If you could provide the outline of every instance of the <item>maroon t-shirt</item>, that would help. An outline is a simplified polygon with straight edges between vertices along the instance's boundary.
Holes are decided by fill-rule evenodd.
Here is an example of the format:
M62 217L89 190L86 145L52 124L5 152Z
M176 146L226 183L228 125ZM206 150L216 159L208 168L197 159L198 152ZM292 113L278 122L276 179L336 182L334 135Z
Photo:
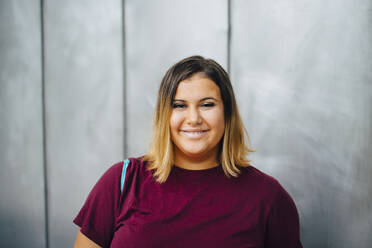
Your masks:
M151 171L147 170L146 163L140 159L131 158L126 173L123 191L120 190L120 184L123 162L113 165L100 179L90 193L84 205L73 222L81 227L81 232L94 242L103 247L122 248L193 247L233 248L237 247L264 248L301 248L299 233L299 219L295 204L289 195L276 180L253 167L239 167L241 174L238 178L225 176L221 166L203 170L187 170L174 166L166 182L161 184L155 181Z

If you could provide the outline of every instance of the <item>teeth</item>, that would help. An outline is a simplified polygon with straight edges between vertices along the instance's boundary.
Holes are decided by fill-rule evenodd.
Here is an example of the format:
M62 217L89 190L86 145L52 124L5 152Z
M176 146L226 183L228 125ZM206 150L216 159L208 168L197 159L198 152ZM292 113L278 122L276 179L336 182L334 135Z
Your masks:
M187 136L191 138L197 138L203 136L205 133L205 131L190 132L188 131L182 131L182 133L183 133Z

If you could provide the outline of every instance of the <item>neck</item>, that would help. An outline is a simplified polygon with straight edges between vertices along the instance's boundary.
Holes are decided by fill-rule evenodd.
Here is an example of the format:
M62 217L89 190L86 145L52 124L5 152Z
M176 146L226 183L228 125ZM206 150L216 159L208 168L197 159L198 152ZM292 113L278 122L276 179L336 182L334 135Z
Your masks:
M217 154L210 154L206 156L188 156L179 151L175 151L175 157L174 159L175 165L181 168L189 170L202 170L212 168L218 166L219 163L217 158Z

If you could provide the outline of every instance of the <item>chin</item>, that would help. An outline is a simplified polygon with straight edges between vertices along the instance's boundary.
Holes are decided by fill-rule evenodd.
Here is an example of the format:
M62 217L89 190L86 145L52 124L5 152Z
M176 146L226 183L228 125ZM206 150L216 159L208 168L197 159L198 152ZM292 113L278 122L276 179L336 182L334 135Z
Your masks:
M189 150L187 151L183 151L181 152L185 155L184 156L191 158L200 158L204 157L208 155L208 152L205 150Z

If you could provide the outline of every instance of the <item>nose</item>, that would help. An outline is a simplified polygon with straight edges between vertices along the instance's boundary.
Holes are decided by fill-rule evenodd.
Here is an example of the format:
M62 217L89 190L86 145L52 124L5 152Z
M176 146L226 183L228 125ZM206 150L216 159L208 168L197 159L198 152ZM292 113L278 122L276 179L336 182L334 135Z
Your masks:
M202 119L198 108L194 107L190 107L188 110L187 115L187 123L190 125L198 125L202 123Z

